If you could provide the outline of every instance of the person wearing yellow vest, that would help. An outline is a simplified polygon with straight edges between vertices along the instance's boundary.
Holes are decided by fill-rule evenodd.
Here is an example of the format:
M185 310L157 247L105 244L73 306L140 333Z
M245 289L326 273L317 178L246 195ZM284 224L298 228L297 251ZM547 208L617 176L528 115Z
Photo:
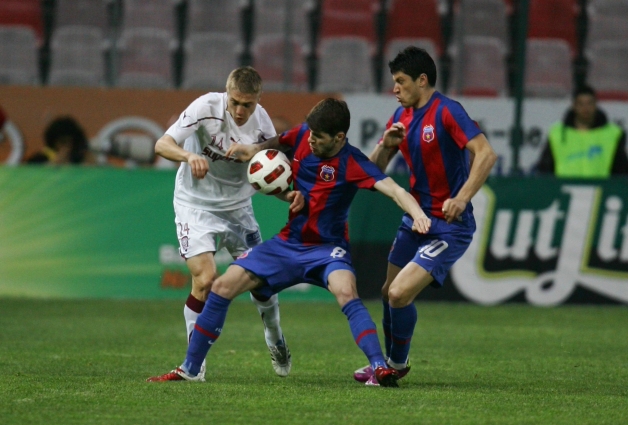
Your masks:
M553 174L557 177L570 178L607 178L613 175L628 175L628 156L626 152L626 134L621 127L608 121L606 114L598 108L595 92L591 87L585 85L574 91L572 106L567 112L563 121L556 123L550 128L547 142L537 166L537 170L541 173Z

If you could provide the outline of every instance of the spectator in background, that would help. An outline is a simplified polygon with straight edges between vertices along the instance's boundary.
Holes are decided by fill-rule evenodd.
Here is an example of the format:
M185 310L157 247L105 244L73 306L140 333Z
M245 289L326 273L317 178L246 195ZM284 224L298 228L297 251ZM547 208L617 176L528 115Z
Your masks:
M69 116L63 116L55 119L49 124L44 133L44 141L45 145L43 149L29 158L26 163L33 164L81 164L87 162L89 154L88 145L88 140L84 130L78 122L73 118Z
M542 153L536 168L540 173L553 174L557 177L576 178L607 178L613 175L628 175L628 157L626 151L626 134L619 126L608 121L606 114L597 107L597 101L595 91L590 87L585 85L577 89L574 93L572 101L572 106L567 112L563 121L555 124L549 130L548 141Z

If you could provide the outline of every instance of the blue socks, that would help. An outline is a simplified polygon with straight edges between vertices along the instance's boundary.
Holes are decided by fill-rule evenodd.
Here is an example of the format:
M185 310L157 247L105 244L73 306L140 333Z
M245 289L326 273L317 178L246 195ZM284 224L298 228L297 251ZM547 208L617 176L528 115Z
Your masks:
M390 361L397 364L404 364L407 362L411 339L417 322L417 310L413 302L407 306L402 308L397 308L389 307L392 326L391 338Z
M222 297L212 292L211 291L202 312L197 319L188 348L186 359L181 367L188 374L194 376L198 374L202 364L211 346L221 334L231 300Z
M391 318L390 307L387 301L382 298L383 310L383 314L382 323L384 336L385 348L385 352L386 358L389 358L392 344L392 323Z
M374 369L380 366L386 366L385 360L380 345L375 324L372 319L368 311L359 297L345 304L341 311L347 316L352 334L356 343L367 357L371 365Z

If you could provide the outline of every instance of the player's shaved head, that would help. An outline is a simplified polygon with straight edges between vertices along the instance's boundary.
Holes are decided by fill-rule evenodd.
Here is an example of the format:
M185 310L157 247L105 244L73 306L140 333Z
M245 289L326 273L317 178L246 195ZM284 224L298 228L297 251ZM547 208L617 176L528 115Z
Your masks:
M261 94L262 88L262 80L260 74L252 67L247 66L234 69L230 74L227 80L226 87L227 93L236 90L244 94Z
M421 74L426 74L430 87L435 87L437 76L436 66L433 59L425 49L420 48L413 46L409 46L397 54L395 58L388 63L390 71L393 75L398 72L402 72L411 77L413 81L417 80Z
M340 132L347 133L350 126L350 113L347 105L345 101L332 98L326 98L315 105L307 116L306 121L311 130L325 133L333 137Z

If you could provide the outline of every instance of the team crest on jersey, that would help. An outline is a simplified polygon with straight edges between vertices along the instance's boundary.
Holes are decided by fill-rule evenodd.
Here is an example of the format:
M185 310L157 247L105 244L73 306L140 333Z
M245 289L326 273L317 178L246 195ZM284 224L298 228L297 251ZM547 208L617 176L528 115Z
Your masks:
M335 171L334 167L326 165L322 165L320 176L323 178L322 179L328 182L333 180Z
M423 127L423 137L422 135L423 141L424 141L428 143L432 141L434 138L434 127L431 125L427 125Z

